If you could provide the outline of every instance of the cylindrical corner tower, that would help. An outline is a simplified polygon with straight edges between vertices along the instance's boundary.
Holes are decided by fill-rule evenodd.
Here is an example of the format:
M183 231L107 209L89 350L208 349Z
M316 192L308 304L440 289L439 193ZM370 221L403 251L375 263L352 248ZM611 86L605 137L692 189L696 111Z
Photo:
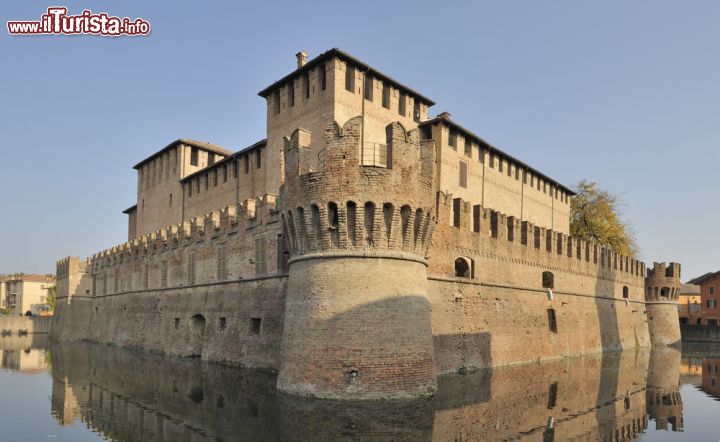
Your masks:
M648 274L646 278L646 293L645 298L649 331L652 345L679 345L681 340L678 311L678 297L680 289L680 264L674 262L667 265L663 263L654 263L653 269L648 269Z
M397 123L387 127L387 144L369 146L381 166L362 166L359 161L368 153L359 147L361 120L354 117L341 129L333 123L325 133L326 148L320 155L319 171L308 168L310 133L298 129L285 146L285 182L281 190L283 228L291 254L277 388L282 392L295 395L350 399L398 399L431 395L436 388L436 381L429 302L427 295L427 264L425 256L434 225L432 188L434 149L418 141L417 132L408 133Z
M668 425L673 432L683 431L683 404L679 388L680 380L681 351L675 348L658 347L651 350L646 390L646 397L647 415L655 421L656 429L668 430Z

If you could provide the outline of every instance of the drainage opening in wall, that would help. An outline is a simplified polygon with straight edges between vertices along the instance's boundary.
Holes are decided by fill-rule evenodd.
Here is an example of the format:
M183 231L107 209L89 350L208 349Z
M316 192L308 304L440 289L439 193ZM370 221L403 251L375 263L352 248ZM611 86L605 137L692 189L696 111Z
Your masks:
M200 386L194 386L190 391L188 395L188 396L194 403L199 404L203 402L204 398L204 391L202 387Z
M347 382L351 384L355 383L358 379L360 375L359 370L355 369L354 369L347 372Z

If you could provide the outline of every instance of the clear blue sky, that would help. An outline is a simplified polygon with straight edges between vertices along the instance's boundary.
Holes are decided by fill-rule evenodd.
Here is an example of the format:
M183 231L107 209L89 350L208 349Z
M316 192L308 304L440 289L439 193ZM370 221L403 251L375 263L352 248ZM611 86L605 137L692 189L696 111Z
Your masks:
M303 48L312 56L332 47L340 47L437 101L430 114L448 110L454 119L501 148L569 186L583 178L596 181L625 200L625 214L635 229L645 262L675 260L684 263L684 279L720 268L719 199L720 133L720 2L714 1L478 1L461 7L455 2L269 2L95 2L3 2L1 20L38 19L48 5L63 4L74 14L84 9L149 20L153 31L148 37L45 36L11 37L4 28L0 42L0 198L0 272L53 272L56 259L67 255L86 256L126 240L126 220L121 211L136 202L133 164L179 137L196 138L236 150L265 136L265 101L255 93L295 68L294 54Z

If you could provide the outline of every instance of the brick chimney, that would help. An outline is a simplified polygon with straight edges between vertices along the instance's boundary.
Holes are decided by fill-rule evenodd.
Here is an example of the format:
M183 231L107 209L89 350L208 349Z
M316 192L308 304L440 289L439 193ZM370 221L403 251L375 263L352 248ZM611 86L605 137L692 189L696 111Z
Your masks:
M302 50L304 51L301 51L296 54L297 60L297 68L299 69L303 67L306 64L308 55L306 51Z

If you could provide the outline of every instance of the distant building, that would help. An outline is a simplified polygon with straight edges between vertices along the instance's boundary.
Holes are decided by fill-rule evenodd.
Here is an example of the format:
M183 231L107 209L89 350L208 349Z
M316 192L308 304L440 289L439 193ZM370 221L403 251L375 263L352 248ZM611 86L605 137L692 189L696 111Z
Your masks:
M55 278L43 275L32 274L9 277L0 282L0 293L2 301L2 307L9 309L11 314L25 314L30 311L33 315L39 314L48 301L48 290L55 285Z
M683 284L680 289L678 301L679 320L681 324L698 324L701 319L702 302L701 297L701 286L694 284Z
M716 272L710 272L687 282L690 284L699 285L701 292L701 310L695 322L696 324L709 325L720 325L720 310L717 303L718 297L718 290L720 290L720 271Z

